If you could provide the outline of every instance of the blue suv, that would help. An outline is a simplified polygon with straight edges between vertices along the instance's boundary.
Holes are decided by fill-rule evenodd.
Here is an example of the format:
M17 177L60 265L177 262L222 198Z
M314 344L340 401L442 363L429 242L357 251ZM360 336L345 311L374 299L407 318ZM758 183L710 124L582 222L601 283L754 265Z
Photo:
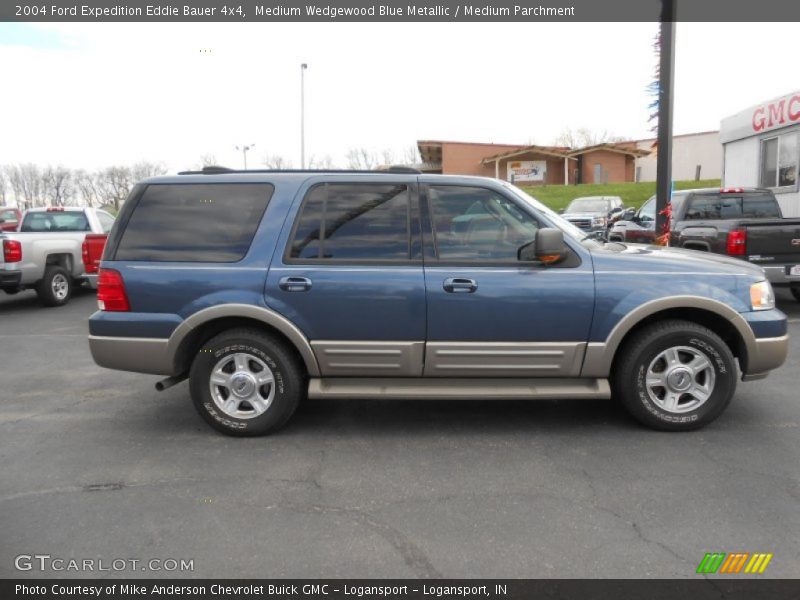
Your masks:
M188 378L194 406L214 428L232 435L259 435L281 428L304 398L470 398L493 399L617 398L639 422L661 430L687 430L703 426L718 417L732 399L737 381L761 378L784 362L788 347L787 324L761 268L734 259L694 251L598 242L516 187L493 179L421 174L399 169L382 172L236 171L213 169L145 180L133 188L109 237L98 278L98 311L91 317L89 342L94 360L103 367L169 376L157 384L159 390Z

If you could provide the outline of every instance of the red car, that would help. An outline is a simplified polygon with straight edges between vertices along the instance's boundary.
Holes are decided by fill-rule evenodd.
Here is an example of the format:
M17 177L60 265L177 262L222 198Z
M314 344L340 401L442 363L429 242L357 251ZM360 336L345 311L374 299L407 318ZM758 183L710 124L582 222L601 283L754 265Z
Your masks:
M21 217L21 212L17 208L9 207L0 207L0 231L16 231Z

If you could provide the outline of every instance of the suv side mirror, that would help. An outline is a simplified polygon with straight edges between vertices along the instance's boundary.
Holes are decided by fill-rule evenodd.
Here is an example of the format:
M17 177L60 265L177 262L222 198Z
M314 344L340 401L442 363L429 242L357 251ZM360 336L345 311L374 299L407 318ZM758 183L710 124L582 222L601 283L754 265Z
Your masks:
M526 262L532 262L537 261L546 265L555 263L561 260L567 254L567 247L564 241L563 233L560 229L552 228L542 228L537 233L535 240L520 247L518 251L518 260Z
M621 220L632 221L636 213L636 209L632 207L629 207L623 211L621 218Z

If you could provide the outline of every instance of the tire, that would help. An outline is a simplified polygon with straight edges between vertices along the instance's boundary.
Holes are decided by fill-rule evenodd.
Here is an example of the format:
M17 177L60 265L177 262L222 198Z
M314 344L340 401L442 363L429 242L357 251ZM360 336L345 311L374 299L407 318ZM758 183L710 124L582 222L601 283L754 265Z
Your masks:
M234 436L258 436L277 431L288 421L307 392L305 371L293 353L278 339L257 329L237 328L219 334L201 347L194 358L190 371L190 391L194 406L205 421L220 432ZM212 383L212 375L217 383Z
M696 323L678 320L670 320L652 324L639 331L619 349L620 359L615 363L612 375L612 388L615 397L620 399L630 414L641 423L651 428L664 431L686 431L701 428L715 420L729 404L735 391L738 372L732 352L721 338L712 331Z
M791 289L790 290L792 295L795 299L796 301L800 302L800 287L794 286L789 288Z
M70 273L62 267L57 265L50 265L46 267L43 279L37 285L36 292L39 298L44 305L49 307L62 306L68 303L72 295L73 287L73 281Z

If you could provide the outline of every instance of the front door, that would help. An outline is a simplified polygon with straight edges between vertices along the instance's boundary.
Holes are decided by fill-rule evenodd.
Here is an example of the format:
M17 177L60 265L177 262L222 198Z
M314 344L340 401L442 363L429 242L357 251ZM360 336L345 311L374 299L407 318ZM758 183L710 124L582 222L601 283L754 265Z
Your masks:
M345 182L319 181L300 191L301 207L291 212L269 272L265 291L267 304L297 325L310 341L324 376L373 376L387 377L420 376L422 371L425 331L425 297L420 238L416 176L400 176L394 181L375 182L375 178Z
M425 240L425 275L428 326L424 375L435 377L563 377L579 375L591 323L594 301L593 271L589 259L582 261L576 253L560 265L550 267L517 260L518 248L535 239L538 229L545 225L529 206L506 192L486 187L430 184L422 187L423 236Z

